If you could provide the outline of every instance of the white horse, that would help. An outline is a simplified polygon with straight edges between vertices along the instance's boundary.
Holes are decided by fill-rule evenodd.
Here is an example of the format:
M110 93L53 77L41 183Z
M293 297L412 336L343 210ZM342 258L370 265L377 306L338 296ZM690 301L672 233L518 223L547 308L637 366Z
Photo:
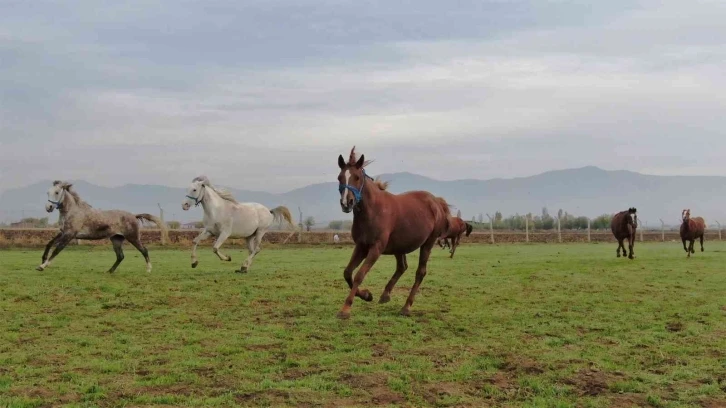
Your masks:
M212 185L207 176L199 176L193 180L182 203L182 209L186 211L190 209L192 205L202 205L204 212L202 232L194 239L191 257L193 269L198 265L196 250L199 243L210 236L217 237L212 251L223 261L231 261L231 257L222 254L219 249L228 238L246 238L249 255L237 272L244 273L248 271L256 254L260 252L262 239L274 222L286 221L293 227L292 215L287 207L280 206L271 210L259 203L240 203L227 191Z

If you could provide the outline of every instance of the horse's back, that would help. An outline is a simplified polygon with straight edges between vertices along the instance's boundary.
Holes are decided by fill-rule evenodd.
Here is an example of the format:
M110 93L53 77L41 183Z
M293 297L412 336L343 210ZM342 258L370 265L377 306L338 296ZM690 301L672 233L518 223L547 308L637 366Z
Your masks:
M411 252L421 247L431 238L437 238L446 232L448 224L446 210L441 207L441 203L431 193L424 191L410 191L400 194L389 194L387 199L382 201L380 206L389 208L381 208L380 213L388 216L381 221L393 224L387 226L389 234L386 247L383 253L390 254ZM371 240L375 237L367 237ZM366 233L361 233L362 237Z

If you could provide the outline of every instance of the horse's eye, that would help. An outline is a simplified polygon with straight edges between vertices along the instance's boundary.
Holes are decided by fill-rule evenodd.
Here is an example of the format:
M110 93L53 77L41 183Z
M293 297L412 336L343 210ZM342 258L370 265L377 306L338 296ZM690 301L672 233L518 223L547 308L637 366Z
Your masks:
M193 189L193 192L196 192L196 189Z

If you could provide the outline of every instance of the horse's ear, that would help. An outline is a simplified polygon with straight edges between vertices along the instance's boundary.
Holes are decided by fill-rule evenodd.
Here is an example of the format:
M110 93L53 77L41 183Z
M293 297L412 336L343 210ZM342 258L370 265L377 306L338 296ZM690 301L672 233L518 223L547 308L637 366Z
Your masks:
M356 166L357 169L360 169L364 167L365 161L365 157L363 153L360 158L358 160L355 166Z
M339 155L338 162L338 164L341 170L345 168L346 167L346 163L342 155Z
M52 185L55 186L62 184L62 181L60 180L55 180Z
M68 190L74 185L71 183L63 183L62 186L63 189Z

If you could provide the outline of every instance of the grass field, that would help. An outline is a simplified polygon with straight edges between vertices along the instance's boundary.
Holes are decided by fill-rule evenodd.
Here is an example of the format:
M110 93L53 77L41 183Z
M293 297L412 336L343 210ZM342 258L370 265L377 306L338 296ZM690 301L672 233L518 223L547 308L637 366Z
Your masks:
M234 262L222 264L208 248L201 250L199 268L190 269L188 251L151 249L154 272L145 274L143 259L127 244L126 259L114 276L105 272L115 259L111 247L66 249L46 272L35 272L42 250L3 250L0 256L0 406L25 407L68 405L77 406L480 406L589 407L632 406L675 407L685 406L726 407L726 244L707 242L706 251L688 260L679 244L637 244L635 261L615 257L615 244L462 246L453 261L437 248L429 264L429 272L408 319L398 315L413 280L417 256L409 255L410 270L401 278L390 303L383 305L355 300L350 321L340 321L335 317L348 291L341 274L352 248L318 247L262 250L249 274L233 274L243 259L241 250L226 248ZM374 291L376 300L394 269L393 257L383 257L363 284Z

